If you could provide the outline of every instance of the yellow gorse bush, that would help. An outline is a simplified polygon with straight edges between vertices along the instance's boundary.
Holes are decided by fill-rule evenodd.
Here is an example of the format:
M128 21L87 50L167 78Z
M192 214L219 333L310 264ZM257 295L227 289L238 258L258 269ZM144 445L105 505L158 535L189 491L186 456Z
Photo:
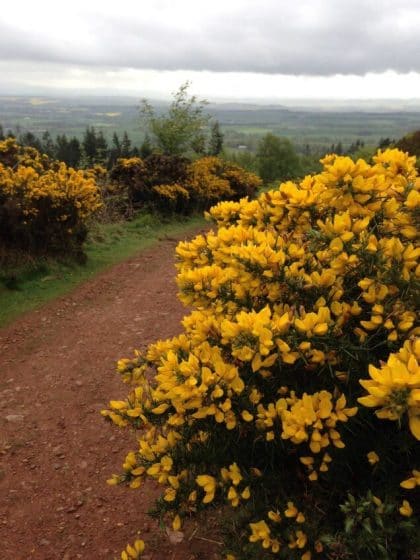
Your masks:
M222 176L221 169L221 160L216 157L206 157L198 160L191 164L188 169L189 177L189 188L195 193L197 197L205 200L216 201L234 196L234 193L230 186L229 181Z
M21 148L12 138L0 143L0 210L1 214L0 235L0 243L7 248L27 250L31 252L56 252L74 250L78 251L86 233L85 221L102 205L94 171L78 171L68 167L63 163L52 161L32 148Z
M183 213L205 209L219 201L229 199L238 199L245 196L253 196L258 188L262 183L258 176L243 169L235 164L227 162L217 157L204 157L192 162L184 158L173 156L155 154L144 160L138 157L118 159L110 174L115 183L125 188L129 197L133 202L150 204L162 211L169 211Z
M414 164L416 159L395 149L377 153L371 164L329 154L322 160L323 171L298 183L287 182L255 199L218 203L207 215L216 222L216 229L177 246L179 299L194 310L183 320L183 333L171 339L157 342L130 359L121 359L117 369L131 389L126 400L113 401L103 414L120 427L131 426L141 430L138 448L127 455L122 474L111 477L110 484L124 482L137 489L149 476L163 485L161 510L180 524L182 519L211 503L225 503L234 509L234 531L227 538L229 557L248 558L408 558L419 536L414 494L419 484L420 390L418 304L420 273L418 226L420 211L420 183Z
M227 162L215 156L208 156L199 159L190 164L187 169L187 178L186 185L192 196L205 207L220 200L233 199L239 198L245 196L252 196L262 184L260 178L253 173L249 172L235 164Z
M56 170L49 170L41 174L31 167L20 166L15 170L0 165L0 186L3 196L10 198L15 197L19 199L19 206L26 216L36 216L39 212L38 202L49 199L52 208L59 208L69 202L73 205L80 219L85 219L101 206L96 183L85 171L77 171L61 163ZM61 220L66 221L62 214Z

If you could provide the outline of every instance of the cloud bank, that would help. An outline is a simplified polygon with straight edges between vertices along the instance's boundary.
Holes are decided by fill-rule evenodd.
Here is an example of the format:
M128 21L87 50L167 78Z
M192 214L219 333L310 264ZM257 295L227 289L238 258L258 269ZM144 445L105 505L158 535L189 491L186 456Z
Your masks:
M304 0L297 2L281 0L215 0L211 2L179 0L173 2L164 0L106 2L74 0L70 3L43 1L33 2L18 0L11 5L5 4L0 14L0 60L5 63L24 62L37 65L50 63L94 69L120 69L125 68L174 71L178 70L324 76L343 74L363 75L369 72L381 73L390 70L401 73L420 72L420 6L417 0L352 0Z

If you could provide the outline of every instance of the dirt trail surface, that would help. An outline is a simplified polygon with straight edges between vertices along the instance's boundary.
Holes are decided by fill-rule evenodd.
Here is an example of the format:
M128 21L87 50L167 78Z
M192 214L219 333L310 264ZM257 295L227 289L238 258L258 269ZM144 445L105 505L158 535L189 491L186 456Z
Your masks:
M147 542L144 560L185 560L218 558L219 546L210 542L201 526L192 524L186 531L182 543L171 544L165 532L146 514L158 491L151 483L138 490L108 486L105 481L113 473L119 473L126 453L135 447L135 434L110 426L99 414L111 399L125 398L127 390L115 372L117 358L130 356L135 348L143 348L152 341L177 334L185 311L176 298L174 261L175 239L165 238L152 248L106 271L68 295L24 316L8 327L0 330L0 556L2 560L38 560L109 559L120 558L120 550L140 536Z

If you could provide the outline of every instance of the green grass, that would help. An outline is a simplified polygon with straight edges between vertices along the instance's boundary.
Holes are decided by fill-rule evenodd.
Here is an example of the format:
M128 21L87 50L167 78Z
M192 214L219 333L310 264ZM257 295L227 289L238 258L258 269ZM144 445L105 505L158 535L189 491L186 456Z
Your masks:
M203 217L180 217L165 221L149 214L141 214L131 221L114 224L95 224L92 228L86 246L87 262L83 265L46 260L30 263L14 272L4 270L0 270L0 326L4 326L23 313L36 308L48 301L69 292L83 282L94 276L100 271L126 259L140 251L152 246L163 236L172 236L186 232L205 224Z

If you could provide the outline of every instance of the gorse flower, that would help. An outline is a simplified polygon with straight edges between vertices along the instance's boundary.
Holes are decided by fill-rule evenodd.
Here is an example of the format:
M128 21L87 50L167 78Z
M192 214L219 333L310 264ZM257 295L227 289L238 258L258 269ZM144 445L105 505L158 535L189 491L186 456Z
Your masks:
M228 549L237 559L286 557L296 560L332 557L363 558L367 546L378 559L407 555L406 545L418 535L417 502L407 503L406 493L418 488L418 440L420 435L419 330L416 306L420 276L420 253L417 237L420 183L411 157L396 150L379 151L371 163L333 155L325 156L321 173L261 194L257 199L218 203L207 215L217 223L215 229L177 246L178 296L193 311L182 320L183 333L171 339L157 342L130 359L119 360L118 372L132 388L125 400L112 401L104 415L120 427L131 426L141 431L137 449L127 456L121 473L109 481L139 487L147 477L162 485L161 514L176 525L208 504L223 504L229 511ZM197 189L207 170L216 162L196 163Z
M128 544L126 548L121 554L121 560L135 560L141 557L142 554L145 548L145 546L144 541L143 541L139 539L134 542L133 546L129 545Z
M381 368L377 368L372 365L368 366L371 380L361 380L360 384L369 392L368 396L359 397L358 401L366 407L381 407L376 412L377 417L392 420L400 420L406 412L408 416L410 429L415 438L420 440L420 367L418 361L420 357L420 338L413 342L406 341L399 353L390 355L386 364L383 364Z
M380 461L380 459L378 455L375 451L372 451L367 454L367 456L368 462L372 465L374 465Z
M213 501L215 495L216 487L216 480L214 477L207 475L200 475L195 479L198 485L204 489L205 495L203 499L203 503L208 503Z
M400 483L400 486L405 489L414 489L418 486L420 486L420 470L414 470L416 469L412 470L412 476L405 480Z

